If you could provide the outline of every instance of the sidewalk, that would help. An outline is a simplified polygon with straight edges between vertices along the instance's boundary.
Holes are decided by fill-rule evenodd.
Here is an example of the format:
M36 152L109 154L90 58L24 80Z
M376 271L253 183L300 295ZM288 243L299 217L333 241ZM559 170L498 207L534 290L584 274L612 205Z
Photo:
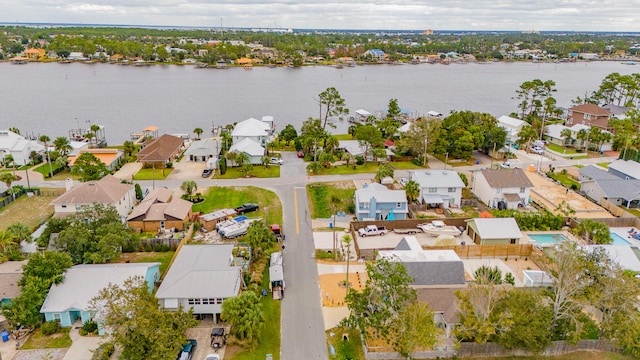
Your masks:
M72 341L72 345L68 350L63 360L89 360L93 355L92 350L95 350L100 344L106 340L104 337L94 336L80 336L79 332L80 322L75 322L69 333L69 335Z

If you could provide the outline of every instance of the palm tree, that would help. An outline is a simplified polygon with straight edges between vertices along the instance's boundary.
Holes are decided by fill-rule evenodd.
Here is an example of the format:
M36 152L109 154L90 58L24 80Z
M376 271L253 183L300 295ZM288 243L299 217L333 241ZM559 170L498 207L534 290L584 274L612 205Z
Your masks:
M237 154L235 160L238 166L242 167L244 163L249 162L249 157L246 153L242 152L238 153Z
M131 157L135 151L136 149L136 148L135 144L131 141L125 141L123 144L123 149L129 158L130 157Z
M418 183L414 180L410 180L405 184L404 188L409 202L415 202L418 197L420 192L420 188Z
M198 189L196 182L192 180L188 180L183 182L180 188L184 191L186 196L190 199L192 198L192 194Z
M226 152L225 157L226 159L235 166L236 165L236 160L239 153L236 151Z
M524 126L518 134L518 138L519 138L517 143L521 146L525 144L528 145L525 147L529 150L531 141L538 138L538 132L531 126Z
M196 135L198 140L200 139L200 135L203 133L203 129L198 127L196 127L193 131Z
M324 142L324 149L325 151L333 153L338 146L339 146L339 142L336 136L331 135L326 138Z
M93 134L93 137L95 140L97 146L98 139L98 135L97 134L100 129L100 126L96 124L94 124L90 126L90 130Z
M12 223L7 229L7 231L15 236L17 240L21 241L24 240L32 243L31 232L28 227L19 223Z
M570 145L573 143L573 137L572 139L573 133L570 129L566 128L562 130L560 134L564 139L564 144L565 146Z
M582 129L577 133L576 138L581 141L585 149L585 151L588 155L588 147L589 137L589 133L586 129Z
M342 243L346 246L347 250L347 261L346 276L345 285L346 289L346 293L348 293L349 289L349 282L348 280L349 276L349 272L350 252L350 245L352 241L353 240L349 234L345 234L342 238Z
M15 194L11 186L11 184L15 181L19 179L18 176L15 175L9 172L5 172L5 173L0 174L0 181L4 183L9 191L12 193L13 197L14 201L15 199Z
M5 230L6 231L0 231L0 255L3 255L11 251L16 249L19 245L16 240L18 240L14 234L10 232Z
M306 168L307 172L309 172L315 174L319 174L319 173L322 169L322 165L320 162L316 161L310 163L309 164Z
M62 137L57 137L53 142L56 151L58 151L63 156L67 156L73 149L68 138L61 136Z
M50 177L54 176L53 175L52 165L50 161L49 150L48 144L51 140L49 137L49 136L43 134L39 137L39 141L43 143L45 148L45 151L47 155L47 162L49 163L50 173Z
M15 176L15 166L16 164L14 158L12 154L7 154L4 159L4 164L5 168L9 168L12 164L13 166L13 173Z
M270 164L270 158L268 156L264 156L261 158L262 164L263 162L264 167L268 169Z
M349 166L350 162L354 160L353 154L352 156L349 152L344 152L342 155L341 160L345 162L347 167Z

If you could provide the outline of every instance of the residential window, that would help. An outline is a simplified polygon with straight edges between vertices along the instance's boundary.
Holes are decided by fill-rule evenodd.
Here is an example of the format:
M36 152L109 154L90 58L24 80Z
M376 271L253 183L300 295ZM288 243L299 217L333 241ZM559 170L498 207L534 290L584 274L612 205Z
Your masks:
M520 187L520 193L524 193L525 191L525 187Z
M62 204L61 208L62 207L63 208L67 208L67 205L66 204Z
M402 206L403 205L399 202L397 203L396 204L396 208L401 208Z
M437 192L437 188L433 187L428 189L429 193L435 193Z
M450 187L449 186L448 190L449 193L453 193L456 192L456 188Z
M217 298L216 301L217 304L222 304L224 299L220 298Z
M369 207L369 202L364 202L363 204L362 202L362 206L364 209L368 209Z
M202 299L202 304L204 305L208 305L209 303L209 299Z
M498 194L502 193L502 188L496 188L496 193Z
M188 304L191 305L200 305L201 303L201 299L188 299Z
M61 321L61 313L53 313L53 317L54 321Z
M82 206L77 204L76 206L75 204L76 211L80 211L82 210Z

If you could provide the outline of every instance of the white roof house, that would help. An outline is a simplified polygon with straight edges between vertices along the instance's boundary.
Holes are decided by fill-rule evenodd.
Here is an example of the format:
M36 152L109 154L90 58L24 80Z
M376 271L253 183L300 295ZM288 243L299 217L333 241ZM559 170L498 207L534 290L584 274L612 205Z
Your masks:
M634 252L632 246L622 245L591 245L582 247L587 251L593 251L598 248L604 249L610 259L617 263L624 269L633 271L637 273L640 272L640 261Z
M177 310L180 304L186 310L193 308L195 314L220 314L224 300L239 294L241 287L241 268L233 265L233 244L224 244L220 245L186 245L182 247L156 293L161 305L168 310Z
M271 130L271 126L269 123L255 119L256 118L250 118L240 122L235 125L233 131L231 132L231 136L234 144L246 138L252 139L262 145L266 145Z
M44 146L36 141L27 139L9 130L0 130L0 159L4 159L8 155L12 155L15 163L20 166L25 164L31 161L30 157L31 151L40 152L44 151Z
M523 236L514 218L475 218L473 219L467 220L467 232L470 238L477 244L484 245L507 244L517 244Z
M218 158L221 149L219 139L214 139L208 138L194 141L184 153L185 157L191 161L206 161L211 158Z
M245 138L235 143L229 148L229 152L237 151L239 153L245 153L249 156L251 164L260 164L265 153L265 148L259 143L254 140L250 138ZM236 164L231 163L230 166L234 166Z
M339 143L338 148L344 149L346 151L354 157L359 155L365 157L365 147L361 146L358 140L340 140ZM395 154L389 149L385 149L387 157ZM369 153L367 158L372 159L371 154ZM372 147L369 147L369 152L371 152Z
M93 315L88 311L91 299L97 296L101 290L110 284L121 285L130 277L139 276L144 277L151 292L155 281L159 280L159 263L114 263L110 264L88 264L76 265L65 271L63 283L52 285L40 310L45 316L46 320L59 320L62 326L71 326L78 317L84 322L90 320Z
M503 115L498 118L498 124L496 124L506 130L507 134L507 140L515 142L519 139L518 135L524 126L530 125L525 121L511 117Z

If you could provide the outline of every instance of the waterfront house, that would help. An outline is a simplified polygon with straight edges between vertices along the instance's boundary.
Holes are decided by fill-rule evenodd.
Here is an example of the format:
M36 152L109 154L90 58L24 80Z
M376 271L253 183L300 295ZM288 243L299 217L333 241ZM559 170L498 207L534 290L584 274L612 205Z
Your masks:
M83 207L90 206L94 204L113 205L122 219L126 218L127 214L132 210L136 202L134 186L130 184L121 183L121 180L111 175L108 175L97 181L89 181L79 184L67 189L68 190L50 203L54 206L54 217L62 217L76 214L81 211Z
M618 206L623 206L629 208L636 208L640 207L640 180L631 178L620 177L614 172L608 172L594 165L590 165L583 168L579 169L579 178L581 192L594 201L598 202L603 198Z
M166 188L153 189L132 212L127 218L127 223L130 228L139 230L143 232L153 232L164 231L167 229L177 229L182 230L187 222L191 221L192 215L192 203L182 199L173 197L173 192Z
M83 323L92 320L95 314L89 310L90 301L98 295L100 291L109 285L121 285L128 279L135 276L143 277L148 287L149 292L153 291L154 283L160 279L159 267L160 263L113 263L111 264L86 264L76 265L66 270L64 274L64 279L61 283L52 285L40 310L46 321L58 321L62 327L71 327L78 319ZM100 326L99 331L100 335L104 335L104 329Z
M379 49L372 49L365 51L363 55L366 57L370 57L372 59L376 61L384 61L387 55L386 56L385 52Z
M191 161L198 162L205 162L209 163L211 159L213 163L217 163L220 153L221 148L219 139L214 139L211 138L207 139L203 139L194 141L184 153L185 158Z
M359 221L375 219L376 220L402 220L407 218L408 206L405 190L389 190L386 186L376 183L365 183L362 188L355 191L355 196L356 216Z
M430 170L415 170L409 171L409 179L418 183L420 190L418 200L420 203L429 205L431 207L453 208L461 206L462 190L465 186L458 173L453 170Z
M473 242L480 245L518 244L523 236L514 218L475 218L473 219L466 220L467 223L466 232Z
M9 130L0 130L0 160L4 160L7 155L12 155L14 162L18 167L29 163L31 160L30 156L33 151L39 153L44 151L44 146L36 141L27 139L23 136L15 133Z
M361 145L358 140L339 140L338 148L343 150L355 157L358 156L362 156L363 158L367 157L367 160L375 160L371 154L372 147L369 147L367 155L365 152L365 147ZM395 154L390 150L386 148L386 159Z
M394 250L380 250L378 253L378 259L383 258L393 262L401 262L413 280L410 286L414 288L436 287L445 287L459 288L466 287L464 265L462 261L453 250L424 250L415 236L404 236Z
M594 104L586 103L569 108L566 123L570 125L576 124L580 124L599 127L604 130L610 131L612 130L608 123L609 119L612 115L611 111Z
M497 125L505 130L507 134L507 141L514 143L518 142L520 136L518 135L524 126L531 126L527 122L519 119L504 115L499 117Z
M222 310L222 303L229 298L236 296L240 293L242 283L240 267L234 265L232 252L234 244L221 244L219 245L183 245L179 251L156 293L159 302L162 307L171 311L177 311L181 305L184 312L192 308L195 315L212 315L216 323Z
M122 150L109 148L102 149L98 148L81 148L77 153L77 155L68 155L68 166L73 169L76 160L81 154L86 152L94 155L98 160L104 164L109 171L114 170L120 165L122 161L124 156L124 152Z
M236 124L231 134L233 145L247 138L254 141L263 147L267 145L273 124L273 118L268 121L261 121L254 118L250 118ZM268 116L266 120L269 120Z
M40 48L31 48L24 51L24 56L31 60L38 60L45 57L45 50Z
M142 162L145 166L158 165L163 168L166 163L175 161L179 156L184 144L184 140L181 138L173 135L163 134L160 137L146 141L142 144L141 149L136 155L137 161Z
M521 206L528 204L530 196L530 189L534 186L522 169L484 169L475 172L473 183L473 192L480 200L492 208L505 209L516 209Z
M578 139L578 133L582 130L589 132L592 126L581 124L575 124L569 127L559 124L553 124L551 125L545 126L545 139L554 144L562 146L571 146L577 148L582 148L587 145L585 140ZM611 141L600 144L599 150L604 151L609 151L612 147L612 141ZM566 129L571 130L571 138L562 135L562 132Z

